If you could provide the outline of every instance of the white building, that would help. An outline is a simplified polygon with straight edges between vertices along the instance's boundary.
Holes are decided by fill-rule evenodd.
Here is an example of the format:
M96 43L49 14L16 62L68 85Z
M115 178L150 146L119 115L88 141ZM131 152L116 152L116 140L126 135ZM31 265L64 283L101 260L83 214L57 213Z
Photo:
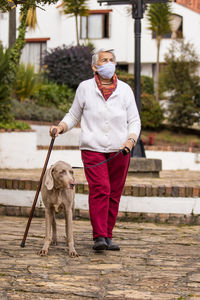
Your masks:
M100 6L96 0L89 0L88 5L90 12L88 17L79 18L80 42L83 43L89 39L97 48L115 49L118 63L125 69L133 74L134 58L134 20L131 15L131 5L116 5L110 6L104 5ZM35 31L29 30L26 34L26 45L23 52L22 61L34 63L38 68L41 63L42 54L44 49L49 49L64 45L76 45L75 22L75 18L66 16L62 13L61 0L55 5L46 6L45 11L37 8L37 13L38 25ZM200 11L199 7L190 9L180 4L172 3L173 14L180 16L178 23L178 32L188 41L194 44L197 52L199 52L200 42ZM148 28L147 19L145 13L142 22L141 51L142 75L154 76L155 65L156 61L156 40L152 37L152 33ZM0 14L0 40L6 48L8 44L8 13ZM171 42L171 38L162 39L160 55L160 63L164 62L164 56ZM17 16L17 21L19 24L19 16ZM184 2L184 0L176 0L180 2ZM18 8L17 14L20 12Z

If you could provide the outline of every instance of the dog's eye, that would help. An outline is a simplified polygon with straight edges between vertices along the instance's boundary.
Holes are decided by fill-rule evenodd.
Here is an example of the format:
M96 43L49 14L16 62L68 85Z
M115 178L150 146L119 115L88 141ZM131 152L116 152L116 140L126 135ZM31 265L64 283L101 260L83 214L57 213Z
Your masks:
M69 172L72 176L74 174L73 170L70 170Z
M59 173L62 174L66 174L66 170L63 170Z

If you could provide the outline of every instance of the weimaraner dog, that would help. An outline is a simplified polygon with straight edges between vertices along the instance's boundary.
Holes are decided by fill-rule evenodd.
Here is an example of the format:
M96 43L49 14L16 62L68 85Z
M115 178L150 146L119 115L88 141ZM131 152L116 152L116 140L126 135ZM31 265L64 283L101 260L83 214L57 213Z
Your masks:
M45 175L43 180L41 189L42 199L45 206L46 231L44 245L42 249L39 254L43 256L47 255L49 247L51 243L55 245L57 244L57 236L56 227L55 212L58 212L59 208L63 207L64 208L66 223L66 232L67 242L69 250L69 256L74 257L78 256L78 255L74 247L73 233L72 224L72 213L74 201L75 191L74 187L75 183L72 167L68 164L62 161L58 161L48 169Z

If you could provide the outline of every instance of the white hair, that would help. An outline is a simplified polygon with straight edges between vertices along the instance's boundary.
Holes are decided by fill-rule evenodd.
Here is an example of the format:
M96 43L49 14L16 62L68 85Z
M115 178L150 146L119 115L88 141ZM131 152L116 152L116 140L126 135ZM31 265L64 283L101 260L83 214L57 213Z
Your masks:
M95 64L93 65L97 65L98 60L99 58L99 54L103 52L107 52L112 54L114 59L115 64L116 62L116 57L114 53L114 49L111 49L107 50L103 48L101 49L100 49L96 51L94 51L94 54L92 56L92 65Z

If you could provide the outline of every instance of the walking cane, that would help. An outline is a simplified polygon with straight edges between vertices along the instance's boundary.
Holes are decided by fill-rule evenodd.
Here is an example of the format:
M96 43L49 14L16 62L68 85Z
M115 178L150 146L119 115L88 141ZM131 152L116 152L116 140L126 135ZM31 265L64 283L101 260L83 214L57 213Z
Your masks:
M38 184L34 200L32 206L31 210L27 224L24 234L21 244L21 247L25 247L25 244L29 229L33 216L35 208L39 194L41 188L42 182L47 166L50 156L53 146L55 140L56 128L54 128L52 132L53 136L51 140L50 146L49 146L47 155L43 169L40 177L39 184Z

